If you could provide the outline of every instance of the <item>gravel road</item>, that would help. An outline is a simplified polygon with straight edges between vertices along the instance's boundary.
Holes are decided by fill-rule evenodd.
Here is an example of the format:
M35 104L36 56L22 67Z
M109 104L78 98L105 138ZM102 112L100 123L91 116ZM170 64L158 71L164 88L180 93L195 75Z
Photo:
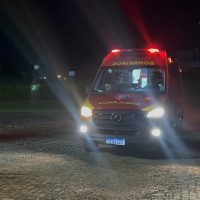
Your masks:
M199 155L179 155L178 158L170 159L165 155L161 153L151 153L146 150L136 148L119 150L115 148L101 148L101 152L91 153L87 153L83 150L82 143L75 129L76 123L65 113L55 113L7 113L1 114L0 121L0 128L1 132L0 137L0 199L4 200L51 199L93 199L97 200L108 199L186 199L200 199L200 162Z

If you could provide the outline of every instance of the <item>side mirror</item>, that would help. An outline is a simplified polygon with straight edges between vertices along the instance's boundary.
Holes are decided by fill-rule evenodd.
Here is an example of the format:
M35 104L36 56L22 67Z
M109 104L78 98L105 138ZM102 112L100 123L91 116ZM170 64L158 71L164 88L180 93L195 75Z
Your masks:
M86 97L89 93L91 88L92 87L88 85L88 86L85 87L85 90L84 93Z

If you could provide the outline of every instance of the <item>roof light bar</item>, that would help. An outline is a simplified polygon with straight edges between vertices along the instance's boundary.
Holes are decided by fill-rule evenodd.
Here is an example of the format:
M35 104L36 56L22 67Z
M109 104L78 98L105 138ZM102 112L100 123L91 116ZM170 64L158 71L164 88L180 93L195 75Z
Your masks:
M112 53L116 53L121 51L118 49L114 49L113 48Z
M146 49L151 53L158 53L159 51L159 49L151 48L150 49Z

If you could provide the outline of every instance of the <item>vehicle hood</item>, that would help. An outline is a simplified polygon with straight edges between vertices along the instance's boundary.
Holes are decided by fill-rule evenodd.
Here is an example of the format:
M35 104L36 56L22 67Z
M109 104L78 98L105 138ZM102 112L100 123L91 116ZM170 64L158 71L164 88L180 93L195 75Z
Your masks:
M91 108L92 109L114 109L137 110L141 110L148 111L159 105L163 104L164 99L165 95L163 94L149 94L143 93L125 94L115 93L112 93L108 94L91 94L86 100L84 104L86 106Z

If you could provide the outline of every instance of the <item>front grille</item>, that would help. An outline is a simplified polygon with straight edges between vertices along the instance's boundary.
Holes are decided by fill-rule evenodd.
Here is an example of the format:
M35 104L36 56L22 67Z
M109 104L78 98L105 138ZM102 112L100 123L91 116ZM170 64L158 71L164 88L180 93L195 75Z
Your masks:
M145 121L144 111L134 110L109 110L95 109L97 110L93 110L93 122L95 125L97 129L118 130L136 130L141 129L142 125ZM116 115L121 117L116 118L118 119L116 120L112 120L113 117L111 116Z

